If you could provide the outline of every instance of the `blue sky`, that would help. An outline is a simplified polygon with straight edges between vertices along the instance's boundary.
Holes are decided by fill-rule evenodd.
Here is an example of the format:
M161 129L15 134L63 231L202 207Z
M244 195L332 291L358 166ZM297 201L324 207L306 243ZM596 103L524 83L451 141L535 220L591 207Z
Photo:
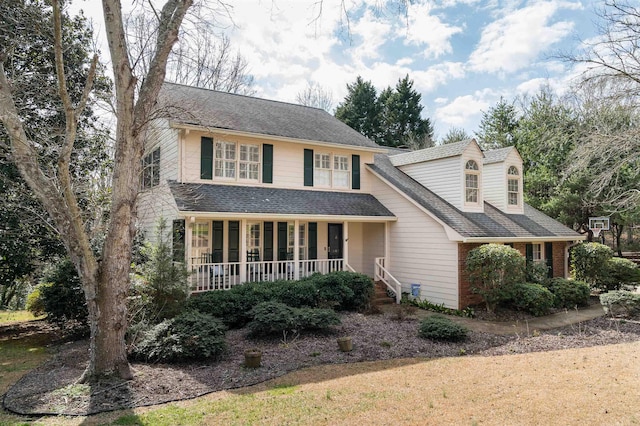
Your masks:
M451 126L461 127L472 133L477 130L481 115L503 97L510 100L516 96L536 92L542 84L548 84L559 93L566 91L578 73L571 65L554 58L558 51L570 51L580 47L581 40L587 40L595 35L596 10L603 3L595 1L552 0L538 1L415 0L405 11L398 12L398 0L344 0L348 14L348 25L340 0L233 0L231 4L231 19L220 19L220 31L230 36L232 44L247 60L256 82L256 96L291 102L311 81L331 91L335 107L346 95L346 85L360 75L381 90L408 74L414 81L414 88L422 94L423 114L434 121L437 138L442 137ZM79 1L74 5L95 16L91 9L100 3ZM318 18L320 2L323 11Z

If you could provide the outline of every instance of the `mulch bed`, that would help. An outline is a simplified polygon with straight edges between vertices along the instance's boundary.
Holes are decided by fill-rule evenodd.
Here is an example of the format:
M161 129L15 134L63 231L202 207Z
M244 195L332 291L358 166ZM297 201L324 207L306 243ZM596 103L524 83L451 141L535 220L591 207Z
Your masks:
M276 338L256 340L248 339L244 330L227 331L228 355L221 361L174 365L133 363L132 367L136 377L130 381L114 381L88 385L74 385L74 381L82 374L88 360L88 345L86 341L64 343L57 347L57 352L47 363L27 374L8 391L4 398L4 407L15 413L29 415L47 415L51 414L84 415L106 411L130 408L192 398L220 390L240 388L278 377L295 370L317 365L361 362L400 358L429 358L468 355L481 355L485 356L561 349L626 342L640 340L640 321L618 321L602 318L530 336L505 336L486 333L472 332L467 341L459 343L443 343L422 339L417 336L418 323L417 319L395 320L392 315L343 314L341 326L329 333L280 336ZM245 349L256 348L262 350L262 366L256 370L243 367ZM348 335L353 338L353 352L339 352L335 338Z

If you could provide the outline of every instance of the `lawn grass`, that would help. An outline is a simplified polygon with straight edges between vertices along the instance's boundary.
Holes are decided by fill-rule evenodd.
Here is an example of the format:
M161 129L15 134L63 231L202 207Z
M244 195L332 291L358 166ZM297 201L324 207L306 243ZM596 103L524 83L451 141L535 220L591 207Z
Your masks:
M10 335L0 337L0 395L5 393L13 383L20 379L24 374L42 364L49 356L45 346L49 341L50 336L32 335L19 339L12 339ZM0 325L30 320L35 318L27 311L0 311ZM27 424L23 418L12 415L3 410L0 410L0 425L10 425Z
M30 321L37 319L42 317L35 318L31 312L25 310L13 311L0 310L0 325L16 322Z

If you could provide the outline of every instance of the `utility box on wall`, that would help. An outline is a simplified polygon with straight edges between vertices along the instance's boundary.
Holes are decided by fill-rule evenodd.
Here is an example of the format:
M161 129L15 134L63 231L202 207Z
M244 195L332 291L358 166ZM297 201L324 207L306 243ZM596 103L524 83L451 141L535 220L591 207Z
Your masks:
M416 298L420 297L420 294L421 284L411 284L411 293L412 297L416 297Z

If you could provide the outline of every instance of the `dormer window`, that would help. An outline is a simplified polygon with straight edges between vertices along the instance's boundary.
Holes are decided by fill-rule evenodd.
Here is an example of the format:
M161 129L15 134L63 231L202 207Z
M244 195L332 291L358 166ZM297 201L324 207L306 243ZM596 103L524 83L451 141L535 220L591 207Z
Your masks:
M518 206L519 204L520 175L518 169L514 166L510 166L507 173L508 177L508 183L507 187L508 193L508 206Z
M477 204L479 200L479 173L480 175L478 164L473 160L468 160L465 166L465 203L473 203Z

